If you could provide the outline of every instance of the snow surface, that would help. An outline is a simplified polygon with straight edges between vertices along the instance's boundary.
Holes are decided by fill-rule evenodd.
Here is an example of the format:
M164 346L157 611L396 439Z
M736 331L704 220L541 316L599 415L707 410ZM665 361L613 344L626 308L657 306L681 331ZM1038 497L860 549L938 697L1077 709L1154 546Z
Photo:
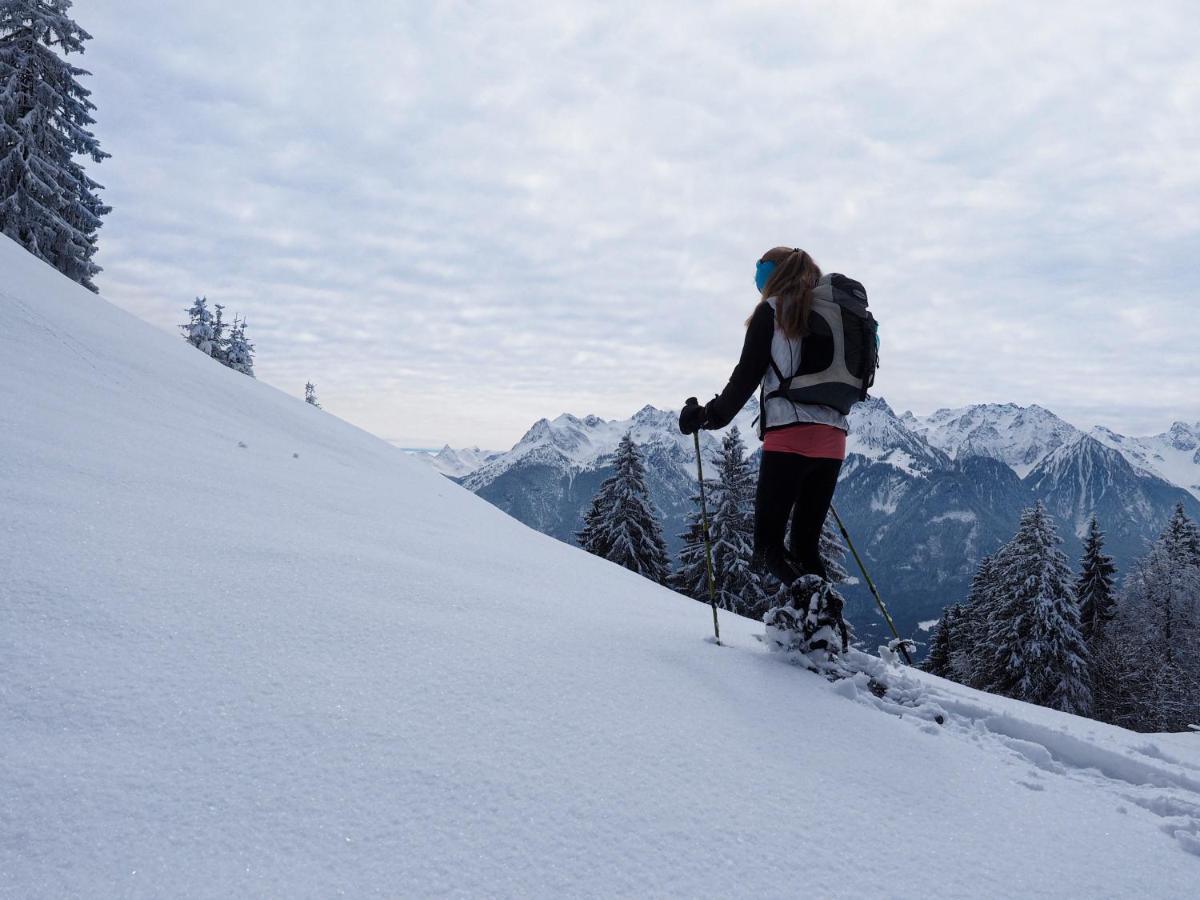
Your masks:
M754 637L762 625L723 614L724 648L707 641L709 609L527 528L393 447L313 407L224 367L66 280L6 239L0 239L0 847L0 894L16 897L436 896L1193 897L1200 869L1200 735L1145 736L979 693L918 673L892 673L893 701L879 701L851 681L832 685L769 654Z

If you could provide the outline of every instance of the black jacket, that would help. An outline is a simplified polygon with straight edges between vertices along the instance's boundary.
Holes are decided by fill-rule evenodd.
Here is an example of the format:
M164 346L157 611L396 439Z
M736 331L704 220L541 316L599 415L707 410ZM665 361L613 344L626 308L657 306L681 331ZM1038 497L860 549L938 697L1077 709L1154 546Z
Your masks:
M704 427L713 430L725 427L743 408L760 384L770 364L772 344L774 336L774 311L764 300L755 308L748 327L740 359L723 391L707 404Z

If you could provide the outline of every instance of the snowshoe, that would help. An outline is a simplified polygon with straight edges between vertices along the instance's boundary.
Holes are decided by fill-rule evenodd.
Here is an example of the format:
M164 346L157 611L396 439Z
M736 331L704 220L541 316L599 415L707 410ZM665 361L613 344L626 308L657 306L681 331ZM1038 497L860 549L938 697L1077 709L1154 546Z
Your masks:
M844 600L829 581L813 575L805 575L791 584L785 603L768 611L764 617L767 643L770 649L801 654L813 664L809 667L822 672L838 668L837 659L849 649L850 631L843 617Z

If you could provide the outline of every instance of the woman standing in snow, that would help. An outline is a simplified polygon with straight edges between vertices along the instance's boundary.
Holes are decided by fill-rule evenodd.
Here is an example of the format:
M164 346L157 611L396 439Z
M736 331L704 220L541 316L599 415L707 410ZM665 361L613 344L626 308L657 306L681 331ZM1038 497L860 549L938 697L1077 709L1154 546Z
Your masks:
M877 361L876 324L867 309L866 293L861 284L842 275L824 275L808 253L798 248L775 247L757 262L755 282L762 298L747 323L747 331L741 357L723 391L706 405L687 404L680 414L679 427L684 434L725 427L744 406L756 388L760 389L758 428L763 447L755 507L755 559L787 586L806 575L829 580L820 552L820 539L845 455L849 407L866 396ZM790 549L783 543L791 519Z

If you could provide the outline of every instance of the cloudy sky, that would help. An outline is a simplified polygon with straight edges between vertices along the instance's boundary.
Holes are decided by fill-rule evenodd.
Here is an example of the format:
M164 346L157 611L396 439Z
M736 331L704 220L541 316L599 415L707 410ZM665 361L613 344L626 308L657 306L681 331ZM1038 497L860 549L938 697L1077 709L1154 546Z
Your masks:
M754 302L753 261L775 244L805 246L827 271L845 271L867 284L884 340L878 390L900 411L995 401L1043 404L1081 426L1101 422L1134 434L1164 430L1173 419L1200 420L1200 4L1180 2L584 2L542 3L284 0L76 0L74 15L94 37L80 63L91 70L99 137L113 158L93 170L114 209L102 230L99 285L109 299L169 331L197 293L248 317L260 378L299 397L310 378L329 411L402 444L510 446L535 419L566 411L624 418L646 403L676 408L687 395L712 396L730 373Z

